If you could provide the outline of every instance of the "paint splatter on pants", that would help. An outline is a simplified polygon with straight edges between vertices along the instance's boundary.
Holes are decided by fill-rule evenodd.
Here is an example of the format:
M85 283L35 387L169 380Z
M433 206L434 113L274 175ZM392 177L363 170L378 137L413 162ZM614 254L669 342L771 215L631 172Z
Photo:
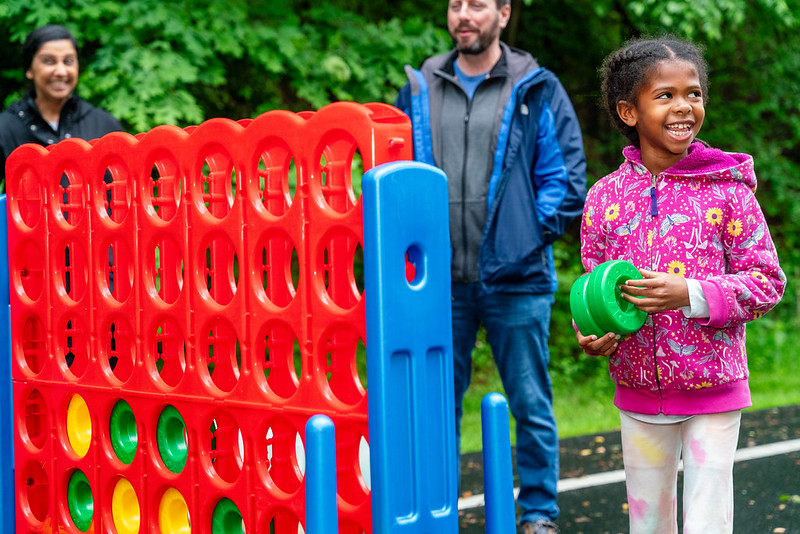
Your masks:
M658 424L642 422L624 413L620 414L624 465L625 469L631 534L677 534L677 476L681 456L683 460L683 534L733 533L733 466L741 418L741 410L717 414L697 415L678 423Z

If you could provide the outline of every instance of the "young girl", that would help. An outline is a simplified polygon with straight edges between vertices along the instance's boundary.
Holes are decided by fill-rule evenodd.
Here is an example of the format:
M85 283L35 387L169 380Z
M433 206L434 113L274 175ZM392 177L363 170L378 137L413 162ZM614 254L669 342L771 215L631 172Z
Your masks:
M600 337L577 335L578 343L588 354L608 356L610 373L616 385L615 404L620 410L631 533L677 533L677 475L680 458L684 466L684 533L732 532L733 510L732 471L742 409L751 405L745 347L745 324L762 316L780 301L786 283L764 217L754 194L756 183L752 156L710 148L696 139L704 120L708 73L701 52L692 44L666 37L652 40L635 40L610 55L602 66L604 102L614 124L633 143L622 151L625 159L619 169L596 183L586 198L581 233L583 265L588 273L605 260L625 259L639 268L642 277L622 284L623 297L648 314L644 327L623 339L611 332Z

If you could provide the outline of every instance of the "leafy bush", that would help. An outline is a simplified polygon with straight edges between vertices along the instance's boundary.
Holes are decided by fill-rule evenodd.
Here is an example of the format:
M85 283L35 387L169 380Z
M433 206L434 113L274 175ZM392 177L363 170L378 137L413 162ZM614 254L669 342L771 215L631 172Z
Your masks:
M329 2L313 3L313 8L301 2L233 2L222 0L160 2L156 0L105 1L99 2L56 0L46 3L21 0L6 0L0 8L0 44L5 51L18 50L27 33L35 27L50 23L63 24L72 30L81 46L82 76L79 87L80 94L118 117L131 132L145 131L159 124L190 125L218 115L235 119L254 116L269 109L314 110L333 100L375 101L392 102L404 78L402 64L420 62L429 52L447 48L447 33L418 17L372 21ZM3 54L0 99L6 105L19 96L25 85L18 54Z

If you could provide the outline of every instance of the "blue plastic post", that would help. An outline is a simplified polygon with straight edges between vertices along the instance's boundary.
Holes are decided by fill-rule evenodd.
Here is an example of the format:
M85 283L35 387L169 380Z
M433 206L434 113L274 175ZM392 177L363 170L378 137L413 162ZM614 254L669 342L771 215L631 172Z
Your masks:
M0 528L3 532L15 532L14 504L15 500L14 483L14 458L13 444L14 440L13 423L13 406L11 362L9 278L7 212L6 195L0 195L0 456L3 460L0 469Z
M458 529L450 287L450 255L447 182L444 173L432 166L408 161L389 163L376 167L365 174L362 182L367 366L369 427L373 528L375 533L456 533ZM406 258L414 267L407 272Z
M305 531L309 534L338 534L338 526L335 441L335 431L333 421L326 415L319 414L310 418L307 422L305 428L306 445L305 449L306 459L305 481L306 491L306 527Z
M506 399L500 393L488 393L481 401L485 508L486 534L501 534L512 533L516 531L515 509L508 406Z

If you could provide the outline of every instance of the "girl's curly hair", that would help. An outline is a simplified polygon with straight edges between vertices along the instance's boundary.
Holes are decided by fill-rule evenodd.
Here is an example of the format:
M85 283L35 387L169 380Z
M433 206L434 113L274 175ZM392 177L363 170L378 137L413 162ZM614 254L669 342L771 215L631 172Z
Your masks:
M612 53L605 59L600 69L602 80L602 99L601 106L606 109L614 126L635 145L639 147L639 137L636 129L624 123L617 113L617 103L622 100L636 104L637 93L645 84L657 63L663 60L684 60L694 65L697 70L703 94L703 102L707 102L708 75L707 67L701 47L668 34L654 39L639 38L628 41L623 47Z

